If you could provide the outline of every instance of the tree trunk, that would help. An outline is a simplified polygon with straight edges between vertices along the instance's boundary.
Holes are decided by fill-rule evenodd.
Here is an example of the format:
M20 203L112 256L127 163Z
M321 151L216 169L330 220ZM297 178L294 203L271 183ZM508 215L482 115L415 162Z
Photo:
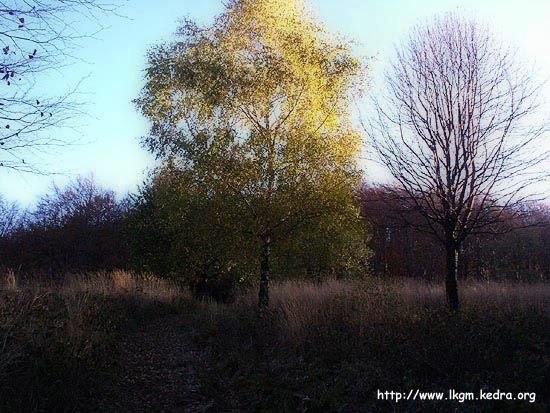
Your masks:
M264 236L266 237L262 237L262 254L261 258L260 279L259 298L259 302L260 310L263 310L267 308L269 304L269 291L270 269L270 241L271 241L269 236Z
M447 239L446 246L446 295L448 307L452 311L457 311L459 308L459 303L457 279L458 261L458 252L459 248L452 239Z

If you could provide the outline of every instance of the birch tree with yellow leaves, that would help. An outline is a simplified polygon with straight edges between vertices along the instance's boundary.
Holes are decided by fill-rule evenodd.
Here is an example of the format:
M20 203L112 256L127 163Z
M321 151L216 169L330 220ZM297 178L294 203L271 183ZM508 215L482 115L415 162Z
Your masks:
M186 171L185 176L200 188L205 199L219 199L218 214L239 218L240 230L257 240L259 271L259 303L261 308L268 307L273 245L290 240L297 230L313 225L332 226L344 221L358 228L361 221L356 196L361 177L357 159L363 143L350 118L350 103L362 91L366 68L361 60L353 56L350 42L326 32L305 0L230 0L211 26L203 27L186 20L179 30L177 42L156 46L149 52L145 86L135 104L151 123L151 131L143 143L159 159ZM366 260L365 232L358 241L355 260Z

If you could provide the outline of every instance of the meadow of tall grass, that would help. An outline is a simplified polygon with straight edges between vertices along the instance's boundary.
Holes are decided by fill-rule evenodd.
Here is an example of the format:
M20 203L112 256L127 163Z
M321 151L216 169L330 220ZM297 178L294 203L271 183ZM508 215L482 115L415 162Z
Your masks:
M132 325L174 311L178 300L185 296L181 288L174 284L151 276L139 276L129 272L115 271L110 273L74 274L53 277L30 275L16 276L12 270L4 275L0 287L0 412L63 411L86 411L95 392L116 375L117 349L117 334Z
M550 286L546 284L528 284L469 282L462 289L463 309L457 314L448 312L444 305L444 291L442 286L415 280L384 281L373 278L367 281L285 282L272 288L272 307L268 322L257 317L255 292L251 291L242 295L232 305L213 302L196 303L188 318L196 332L196 344L204 350L206 359L200 360L207 391L216 395L214 411L271 412L412 412L417 411L452 412L518 412L525 411L542 412L548 410L550 322ZM377 390L407 392L411 390L477 392L481 389L511 392L534 392L537 396L535 403L474 401L465 403L451 402L390 401L377 399Z
M469 282L462 286L462 311L450 314L445 308L443 286L415 280L387 280L372 278L360 281L329 280L321 282L290 281L273 284L269 314L262 318L258 316L256 290L240 291L232 303L193 299L187 290L176 283L130 272L116 271L111 273L73 274L55 278L4 274L0 290L0 412L59 411L88 411L91 400L118 376L118 336L133 326L144 326L151 319L169 314L179 314L196 354L194 366L207 399L214 399L209 412L411 412L415 411L454 412L545 412L549 407L550 285L532 284ZM478 391L482 389L512 392L535 392L536 402L438 402L377 400L377 391Z

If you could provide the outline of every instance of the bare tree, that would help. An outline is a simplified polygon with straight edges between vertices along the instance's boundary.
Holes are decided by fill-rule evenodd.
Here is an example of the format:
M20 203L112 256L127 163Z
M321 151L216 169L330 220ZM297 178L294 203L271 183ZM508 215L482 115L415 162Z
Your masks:
M74 52L79 40L94 33L81 32L78 28L84 19L94 19L98 31L101 27L100 14L115 11L117 4L99 0L11 0L0 2L0 89L0 168L8 168L28 172L37 172L41 170L28 160L38 151L55 146L68 144L66 139L58 133L43 133L57 127L67 125L67 120L73 117L79 106L72 97L75 90L66 91L59 96L44 96L44 91L49 80L43 76L59 70L74 60Z
M23 219L24 213L20 208L17 203L8 201L0 195L0 239L6 238L12 234L15 230L21 226Z
M405 219L412 209L419 212L424 220L418 229L431 231L444 245L446 252L446 290L448 306L453 310L459 309L457 266L461 244L470 234L499 231L504 228L513 229L526 205L535 198L533 184L542 179L543 163L549 157L541 141L545 129L537 116L539 85L534 82L530 72L514 62L514 51L497 42L488 29L458 15L448 14L429 23L415 28L405 44L398 50L390 71L386 74L387 92L375 101L376 114L374 121L366 128L379 161L388 168L398 185L386 189L401 201Z

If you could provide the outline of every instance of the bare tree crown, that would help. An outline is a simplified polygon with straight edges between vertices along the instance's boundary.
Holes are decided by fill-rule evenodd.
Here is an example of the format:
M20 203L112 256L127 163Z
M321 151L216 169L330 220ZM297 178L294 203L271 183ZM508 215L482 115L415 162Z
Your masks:
M399 49L390 70L386 75L387 93L375 102L377 116L368 131L379 159L389 170L399 184L399 197L405 194L411 204L423 214L430 229L442 238L442 232L450 232L454 241L459 243L472 232L490 231L492 225L511 218L509 211L520 212L524 203L533 198L527 189L542 177L542 164L549 157L541 142L545 129L537 117L539 85L535 83L530 72L514 61L513 51L499 43L485 27L458 15L448 14L426 25L416 27L403 47Z

